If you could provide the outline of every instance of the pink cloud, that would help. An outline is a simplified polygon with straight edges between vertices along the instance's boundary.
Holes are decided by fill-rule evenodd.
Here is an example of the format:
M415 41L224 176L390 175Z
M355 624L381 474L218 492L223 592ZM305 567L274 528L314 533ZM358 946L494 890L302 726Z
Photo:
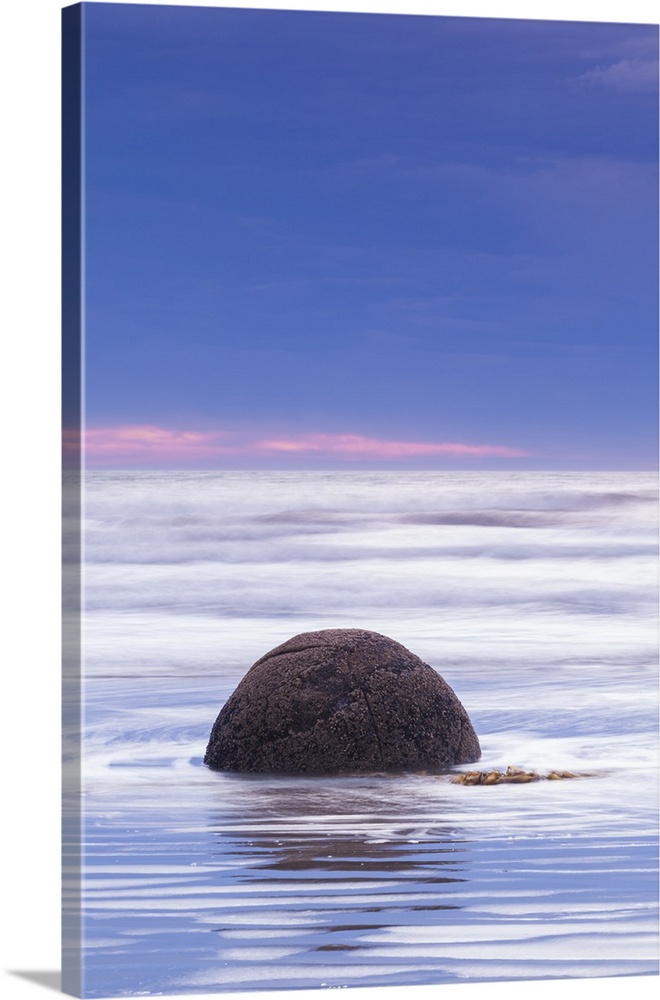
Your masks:
M204 432L168 429L152 425L123 425L125 426L88 428L83 435L85 459L90 466L111 466L119 464L175 464L203 462L226 456L242 456L247 457L326 456L351 460L390 460L437 456L474 458L487 457L512 458L526 457L528 453L515 448L496 445L449 442L423 442L380 439L354 434L327 434L317 433L261 439L247 438L228 431L218 430ZM76 432L64 431L64 449L72 453L79 447Z
M525 457L526 453L519 450L506 447L487 445L473 445L458 443L442 443L399 441L376 439L353 434L340 435L318 434L311 434L298 437L262 441L255 444L253 449L268 452L292 453L321 452L359 458L384 458L391 459L424 456L440 456L445 455L475 457Z
M186 459L191 460L210 458L220 455L239 454L243 449L221 444L221 440L227 437L227 432L219 431L208 432L178 431L151 425L126 425L115 427L87 428L83 434L85 458L93 464L110 464L115 460L139 463L144 460L160 459L176 462ZM79 444L77 431L64 431L64 452L76 449Z

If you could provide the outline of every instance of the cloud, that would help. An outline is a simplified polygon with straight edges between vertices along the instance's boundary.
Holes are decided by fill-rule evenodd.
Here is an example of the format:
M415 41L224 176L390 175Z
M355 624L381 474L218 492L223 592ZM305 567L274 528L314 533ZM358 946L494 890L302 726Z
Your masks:
M605 67L600 65L588 70L578 78L580 82L592 86L599 86L615 90L627 92L656 92L658 87L658 61L642 59L625 59Z
M424 456L503 457L525 457L526 453L511 448L491 445L472 445L460 443L441 443L386 440L370 438L355 434L310 434L298 437L277 439L257 442L254 449L268 453L303 453L318 452L350 458L394 459Z
M242 436L234 432L218 430L204 432L168 429L152 425L124 425L113 427L93 427L85 430L82 440L86 464L91 467L144 466L194 465L228 457L267 458L284 459L295 456L363 461L402 460L413 458L449 457L458 458L526 458L529 453L507 446L450 442L403 441L367 437L359 434L333 434L313 433L263 438ZM76 431L64 431L64 453L74 454L81 443Z
M207 432L177 431L151 425L124 425L115 427L87 428L82 437L85 458L95 464L110 464L117 459L136 464L146 458L150 460L159 459L176 462L183 458L194 460L209 458L224 454L236 454L241 450L220 443L228 435L224 431ZM65 453L75 451L80 446L80 438L76 431L64 431L63 443Z

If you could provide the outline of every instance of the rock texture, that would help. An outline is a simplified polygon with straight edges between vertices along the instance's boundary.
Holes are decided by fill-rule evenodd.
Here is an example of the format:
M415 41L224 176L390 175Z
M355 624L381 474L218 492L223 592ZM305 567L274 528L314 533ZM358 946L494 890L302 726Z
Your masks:
M440 770L455 764L475 762L480 756L480 744L465 709L449 686L436 671L396 641L374 632L354 629L333 629L299 634L264 655L250 669L222 709L212 729L204 761L211 769L233 771L330 774L367 771Z

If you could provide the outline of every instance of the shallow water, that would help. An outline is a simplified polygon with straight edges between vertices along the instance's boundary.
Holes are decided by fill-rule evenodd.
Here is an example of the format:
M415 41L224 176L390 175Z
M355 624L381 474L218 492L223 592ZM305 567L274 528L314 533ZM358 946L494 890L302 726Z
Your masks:
M85 994L91 996L277 988L391 985L657 974L657 591L656 478L646 474L346 473L92 473L86 487L86 574L84 814L85 818ZM268 649L298 632L331 627L366 627L392 636L439 670L463 701L481 738L483 767L562 768L591 774L577 780L473 788L450 783L450 775L372 775L321 779L222 774L205 769L201 760L214 717L249 666Z

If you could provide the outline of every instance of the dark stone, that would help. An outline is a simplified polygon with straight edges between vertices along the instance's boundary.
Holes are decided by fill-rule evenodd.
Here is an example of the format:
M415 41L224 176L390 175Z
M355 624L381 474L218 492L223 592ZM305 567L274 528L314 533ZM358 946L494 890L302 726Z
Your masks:
M375 771L437 770L478 760L482 751L467 713L453 691L435 670L397 642L378 633L356 629L335 629L299 634L264 655L251 668L221 710L212 730L204 762L214 770L293 773L335 773Z

